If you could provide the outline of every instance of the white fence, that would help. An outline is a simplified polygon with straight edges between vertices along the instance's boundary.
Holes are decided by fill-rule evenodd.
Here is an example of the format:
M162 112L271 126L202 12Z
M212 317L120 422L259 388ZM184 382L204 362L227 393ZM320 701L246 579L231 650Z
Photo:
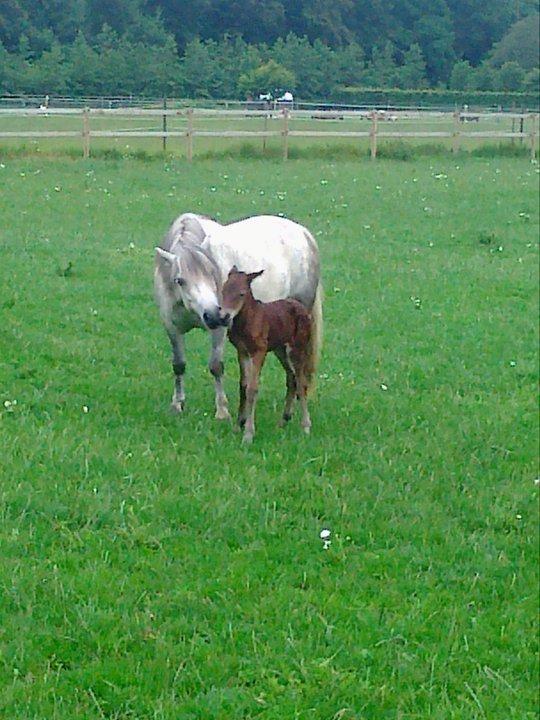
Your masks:
M28 118L38 116L80 118L80 130L4 130L0 128L0 139L27 138L81 138L83 158L90 157L92 138L161 138L165 150L167 138L184 138L186 159L192 161L195 138L262 138L264 144L268 138L281 138L282 157L288 159L290 138L368 138L371 158L376 159L379 139L451 139L452 152L460 150L461 139L518 139L529 144L531 159L535 161L538 136L538 115L533 113L486 113L457 111L453 113L416 111L292 110L285 108L274 110L252 110L136 108L78 108L0 109L0 121L6 117ZM161 129L92 129L92 119L119 116L130 118L136 117L161 119ZM370 124L366 129L341 130L334 126L327 130L291 129L291 119L326 120L354 120ZM261 118L264 123L263 130L237 129L212 129L197 128L197 120L209 118L238 119ZM425 122L443 120L452 125L450 130L414 130L392 129L392 124L405 120ZM464 128L484 119L512 121L512 130L470 130ZM168 129L169 118L183 118L186 126L181 129ZM269 128L269 120L279 121L278 129Z

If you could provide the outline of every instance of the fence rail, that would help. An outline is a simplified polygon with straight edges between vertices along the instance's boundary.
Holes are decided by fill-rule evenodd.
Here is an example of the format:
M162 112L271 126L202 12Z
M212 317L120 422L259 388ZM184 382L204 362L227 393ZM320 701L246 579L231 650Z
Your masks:
M195 109L191 108L171 109L166 107L160 108L127 107L123 108L0 108L0 120L4 117L68 116L81 118L81 130L0 130L0 138L81 138L84 158L90 157L91 138L161 138L165 150L167 138L184 138L186 142L186 156L189 161L193 158L194 138L262 138L265 143L267 138L282 138L282 158L288 159L289 138L369 138L371 159L376 159L379 139L452 139L452 152L459 150L461 139L518 139L529 142L531 159L535 161L538 138L538 115L534 113L448 112L436 111L380 111L292 110L288 108L262 110L232 109ZM148 129L100 130L91 127L91 119L109 116L162 118L163 127L159 130ZM264 130L231 129L215 130L197 129L195 125L197 119L209 118L240 119L264 118L265 123ZM371 124L364 130L340 130L333 128L326 130L290 129L290 121L296 119L335 120L354 120ZM385 125L402 120L452 120L452 130L394 130L380 129L381 123ZM468 122L479 122L481 118L512 120L512 130L481 130L473 131L461 129ZM184 118L187 123L186 129L172 130L167 128L167 118ZM269 119L282 122L279 130L267 128ZM515 122L519 123L519 132L515 128ZM531 128L525 132L525 122Z

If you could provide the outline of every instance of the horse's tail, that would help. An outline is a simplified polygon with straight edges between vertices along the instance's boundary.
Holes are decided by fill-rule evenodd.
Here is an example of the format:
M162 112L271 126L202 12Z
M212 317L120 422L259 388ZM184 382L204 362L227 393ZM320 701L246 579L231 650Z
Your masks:
M308 390L312 390L315 385L317 367L319 362L323 339L323 314L322 310L323 290L321 281L319 280L313 305L311 312L311 331L307 351L305 365L305 373L308 386Z

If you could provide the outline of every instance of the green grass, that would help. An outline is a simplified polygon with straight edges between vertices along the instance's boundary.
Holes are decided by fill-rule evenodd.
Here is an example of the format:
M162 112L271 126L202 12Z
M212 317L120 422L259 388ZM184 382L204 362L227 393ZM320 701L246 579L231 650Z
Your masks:
M2 477L0 487L0 718L21 719L313 720L524 719L537 717L538 486L537 360L538 168L518 158L437 158L412 162L248 161L152 161L5 159L0 168L0 285L0 437ZM188 335L188 410L182 419L167 413L172 384L167 341L152 301L152 249L174 216L187 210L210 213L225 221L248 214L281 212L310 226L320 244L326 293L326 343L312 410L313 436L304 438L297 417L284 432L276 428L285 388L281 370L271 360L263 372L255 445L243 449L236 434L213 419L212 386L205 366L209 339L201 332ZM233 407L237 401L235 361L227 349L227 388ZM324 552L318 533L326 526L333 531L331 548Z

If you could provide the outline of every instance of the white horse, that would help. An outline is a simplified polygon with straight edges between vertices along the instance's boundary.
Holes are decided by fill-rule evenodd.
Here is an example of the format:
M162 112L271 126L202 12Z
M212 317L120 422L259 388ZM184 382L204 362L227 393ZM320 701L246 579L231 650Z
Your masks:
M255 297L265 302L291 297L300 301L311 311L313 326L311 354L315 366L319 354L322 340L322 290L318 247L314 238L306 228L292 221L274 216L256 216L226 225L222 225L208 218L186 212L174 221L156 251L154 281L155 295L161 317L172 346L172 361L175 383L171 408L177 412L183 412L185 404L184 375L186 369L183 334L196 327L207 329L211 336L211 351L209 369L215 380L216 419L230 419L227 400L223 387L223 355L226 330L221 310L221 289L233 265L245 272L265 271L254 281L252 290Z

